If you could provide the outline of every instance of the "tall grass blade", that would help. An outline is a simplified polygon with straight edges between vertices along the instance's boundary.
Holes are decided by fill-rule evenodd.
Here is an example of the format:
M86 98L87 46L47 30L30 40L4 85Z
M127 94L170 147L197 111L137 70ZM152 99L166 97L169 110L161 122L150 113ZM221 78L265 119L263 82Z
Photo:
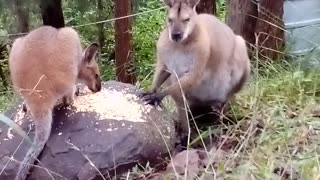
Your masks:
M25 139L31 144L32 144L32 142L28 135L25 132L25 131L12 120L3 114L0 113L0 121L1 121L11 127L15 130L17 131L17 133Z

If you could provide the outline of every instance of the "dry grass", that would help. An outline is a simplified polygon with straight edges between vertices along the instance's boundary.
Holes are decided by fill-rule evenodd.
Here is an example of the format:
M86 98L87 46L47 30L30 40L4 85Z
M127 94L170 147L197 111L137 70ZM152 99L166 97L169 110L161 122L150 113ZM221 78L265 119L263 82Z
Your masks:
M299 65L288 64L283 60L281 64L264 65L259 69L253 68L252 80L249 84L237 97L229 114L233 119L238 119L237 123L233 125L221 125L213 127L208 127L206 131L191 132L198 136L191 147L197 147L202 146L201 151L205 151L209 159L214 159L214 156L221 156L218 161L213 160L210 165L200 170L200 174L197 179L203 179L203 174L215 174L216 179L319 179L320 175L319 150L320 140L319 141L320 130L320 106L317 104L320 99L320 72L316 67L304 69ZM152 168L148 167L140 168L137 166L132 170L130 178L143 178L148 176L152 172ZM212 147L217 151L224 153L209 153ZM180 178L185 179L183 174ZM187 171L192 171L192 167ZM203 139L204 143L199 140ZM203 147L207 147L206 151Z

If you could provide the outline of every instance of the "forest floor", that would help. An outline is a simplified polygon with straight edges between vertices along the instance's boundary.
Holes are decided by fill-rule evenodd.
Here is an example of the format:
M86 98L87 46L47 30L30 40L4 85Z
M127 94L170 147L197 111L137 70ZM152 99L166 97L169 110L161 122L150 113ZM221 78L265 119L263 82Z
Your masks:
M238 122L231 124L224 124L208 127L204 130L198 129L192 133L188 151L172 155L171 163L177 165L175 169L169 164L167 170L162 172L153 172L156 170L149 167L135 167L130 173L129 177L127 173L122 179L136 179L157 179L167 177L175 177L172 179L186 179L187 176L196 179L294 179L312 180L320 179L320 163L319 158L320 148L320 105L318 104L320 96L320 71L314 67L302 68L298 65L290 65L286 63L266 65L258 70L253 67L252 81L240 92L227 115ZM186 161L190 162L185 166Z

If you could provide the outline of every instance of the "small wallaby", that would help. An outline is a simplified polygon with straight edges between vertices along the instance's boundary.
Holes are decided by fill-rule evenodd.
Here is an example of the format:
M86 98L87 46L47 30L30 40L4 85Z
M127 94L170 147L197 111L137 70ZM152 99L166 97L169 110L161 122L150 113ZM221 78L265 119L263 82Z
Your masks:
M15 180L25 180L35 160L40 154L50 136L52 121L52 113L54 106L58 99L63 98L66 106L72 103L76 89L76 83L81 81L86 84L91 91L95 93L101 90L101 84L99 67L97 61L98 43L92 43L83 51L78 33L74 29L67 27L57 29L50 26L42 26L32 31L25 36L15 40L12 46L9 57L9 65L10 75L14 89L17 93L21 94L35 125L35 134L33 143L26 155L19 168Z
M241 90L250 75L250 63L245 42L241 36L237 35L224 23L212 15L206 14L197 14L196 9L199 0L163 0L168 8L167 20L167 24L165 28L160 34L157 44L157 59L155 72L152 85L149 91L141 93L139 97L143 99L149 104L157 106L165 96L170 95L176 103L177 110L182 132L186 133L189 129L187 114L185 110L183 93L189 106L210 106L220 111L231 97ZM161 85L169 79L169 85L160 91Z

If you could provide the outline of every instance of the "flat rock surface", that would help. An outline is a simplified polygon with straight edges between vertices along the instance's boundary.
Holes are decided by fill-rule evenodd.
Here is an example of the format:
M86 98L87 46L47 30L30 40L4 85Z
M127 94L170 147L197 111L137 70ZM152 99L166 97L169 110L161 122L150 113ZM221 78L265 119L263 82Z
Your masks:
M168 157L168 151L174 148L175 137L174 124L169 115L160 109L156 109L149 105L145 105L136 95L138 91L133 85L112 81L103 82L103 88L100 92L93 94L81 85L80 94L71 106L64 108L55 108L53 117L53 121L51 136L39 158L41 164L37 163L29 178L39 180L52 179L49 174L43 167L47 168L55 179L66 179L70 180L77 179L83 180L96 179L101 179L101 173L108 179L116 168L117 174L126 172L130 169L137 163L145 163L148 161L153 165L163 162L164 158ZM14 178L19 165L30 146L27 141L22 141L22 137L17 134L13 129L0 122L1 133L0 134L0 180L10 180ZM22 112L21 104L5 113L11 118L33 137L34 133L34 127L29 115Z

